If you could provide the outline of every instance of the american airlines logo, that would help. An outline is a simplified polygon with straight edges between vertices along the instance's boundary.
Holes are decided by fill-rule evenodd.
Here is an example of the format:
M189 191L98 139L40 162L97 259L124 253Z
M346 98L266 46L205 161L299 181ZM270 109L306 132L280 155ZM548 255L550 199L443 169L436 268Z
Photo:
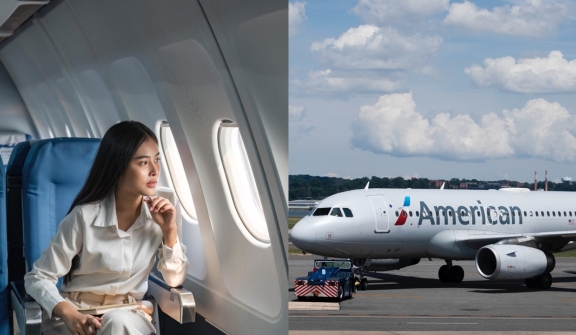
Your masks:
M450 222L454 225L458 223L462 225L474 225L478 224L487 225L485 224L495 225L499 223L503 225L512 224L522 224L522 218L521 209L517 206L511 206L507 207L503 206L487 206L486 211L478 199L478 206L458 206L456 209L451 206L433 206L434 211L431 211L429 207L424 201L420 201L420 213L418 225L422 225L423 221L429 221L431 225L439 225L443 223L447 226Z

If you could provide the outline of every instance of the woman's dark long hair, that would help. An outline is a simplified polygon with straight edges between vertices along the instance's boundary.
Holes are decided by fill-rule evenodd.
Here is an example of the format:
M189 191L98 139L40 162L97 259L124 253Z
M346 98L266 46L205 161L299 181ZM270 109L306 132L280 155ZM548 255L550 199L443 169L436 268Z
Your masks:
M122 121L109 128L102 140L87 179L83 187L77 195L70 208L68 214L78 205L97 203L103 200L115 191L119 179L123 175L141 144L149 138L152 138L158 144L157 138L152 130L145 125L137 121ZM71 268L64 278L64 283L67 284L70 280L73 271L79 267L80 260L78 254L73 259Z

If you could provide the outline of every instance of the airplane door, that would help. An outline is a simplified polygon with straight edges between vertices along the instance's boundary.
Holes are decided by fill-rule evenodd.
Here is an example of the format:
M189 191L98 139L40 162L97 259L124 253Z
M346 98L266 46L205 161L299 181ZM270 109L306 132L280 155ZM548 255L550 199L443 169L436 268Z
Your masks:
M369 198L374 212L375 218L375 228L374 233L389 233L389 227L388 210L387 205L383 198L379 196L371 196Z

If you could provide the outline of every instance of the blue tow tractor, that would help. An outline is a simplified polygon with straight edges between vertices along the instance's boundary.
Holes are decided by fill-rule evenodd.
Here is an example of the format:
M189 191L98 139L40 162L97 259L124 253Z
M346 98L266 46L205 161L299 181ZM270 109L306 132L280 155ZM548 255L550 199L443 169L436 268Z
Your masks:
M351 260L329 260L323 259L314 261L314 271L308 272L308 276L296 278L294 288L295 294L299 300L303 300L307 297L315 298L319 297L336 298L339 302L345 297L352 298L352 293L355 289L355 278Z

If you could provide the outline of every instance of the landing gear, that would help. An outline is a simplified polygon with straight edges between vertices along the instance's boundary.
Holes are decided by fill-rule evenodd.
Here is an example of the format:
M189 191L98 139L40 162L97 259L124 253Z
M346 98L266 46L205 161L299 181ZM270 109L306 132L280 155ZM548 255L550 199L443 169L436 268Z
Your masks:
M358 273L359 277L360 278L356 278L356 279L359 283L360 290L364 291L367 290L368 284L368 280L364 277L364 273L365 259L356 259L355 261L354 259L354 264L359 267Z
M368 286L368 280L366 278L362 278L360 281L360 289L363 291L367 290Z
M458 266L453 266L451 260L444 260L447 264L440 267L438 272L438 276L441 282L448 282L459 283L463 281L464 275L464 271L462 267Z
M551 273L547 272L545 273L535 277L525 279L525 283L528 288L550 289L549 288L551 287L552 283L552 278Z

